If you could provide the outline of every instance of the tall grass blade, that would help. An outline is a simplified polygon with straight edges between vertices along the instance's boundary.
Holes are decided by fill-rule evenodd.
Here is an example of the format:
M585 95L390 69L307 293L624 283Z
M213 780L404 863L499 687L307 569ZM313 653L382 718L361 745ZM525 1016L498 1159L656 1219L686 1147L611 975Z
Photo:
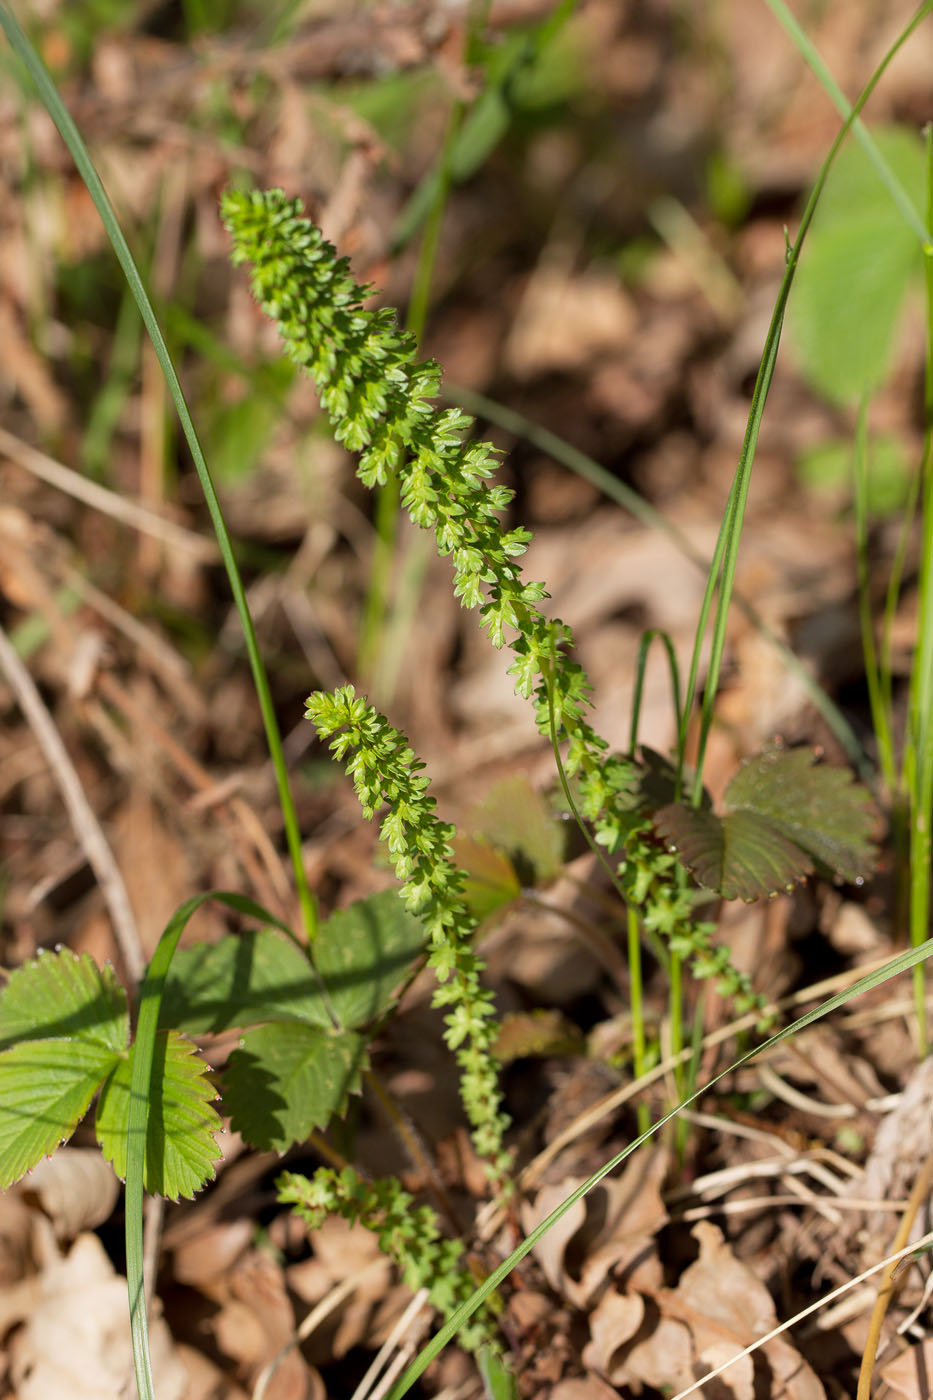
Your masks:
M99 214L147 330L178 415L199 478L240 620L276 780L288 847L306 936L312 942L317 932L317 912L304 869L299 828L290 789L284 753L270 689L229 534L218 499L184 395L152 305L116 215L83 140L40 57L6 4L0 0L0 24L10 45L33 80L40 98L64 140Z

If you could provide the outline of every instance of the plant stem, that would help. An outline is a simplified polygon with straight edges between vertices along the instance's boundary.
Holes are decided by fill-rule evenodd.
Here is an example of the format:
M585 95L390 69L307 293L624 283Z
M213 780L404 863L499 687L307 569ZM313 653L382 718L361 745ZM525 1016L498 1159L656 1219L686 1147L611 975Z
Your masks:
M641 946L637 910L631 905L627 905L628 958L630 989L630 1009L632 1021L633 1053L633 1077L637 1082L646 1072L646 1050ZM637 1107L637 1125L639 1134L646 1133L650 1125L650 1109L646 1102L640 1101Z

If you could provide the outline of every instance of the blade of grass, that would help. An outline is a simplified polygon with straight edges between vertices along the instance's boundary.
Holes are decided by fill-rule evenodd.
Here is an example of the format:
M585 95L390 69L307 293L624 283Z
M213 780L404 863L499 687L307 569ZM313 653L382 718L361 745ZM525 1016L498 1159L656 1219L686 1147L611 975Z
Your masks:
M894 749L892 704L890 686L886 685L875 641L871 602L868 548L868 454L867 431L868 401L864 396L860 406L856 436L855 459L855 531L860 627L870 710L877 744L880 770L889 793L894 797L897 786L897 769Z
M754 389L745 437L725 515L726 533L709 667L701 712L697 762L692 798L695 804L701 800L703 766L725 646L727 619L733 592L738 553L751 479L751 472L765 405L775 369L786 307L802 248L830 170L843 141L895 55L927 15L933 11L933 0L925 0L913 18L892 43L852 106L823 163L802 215L796 238L788 247L785 271L772 316Z
M99 214L147 330L177 412L203 492L240 620L277 784L279 798L305 934L313 942L317 931L317 911L304 868L297 817L290 789L284 753L270 689L229 534L192 419L155 313L116 215L88 151L44 64L8 6L0 0L0 24L10 45L32 79L40 97L65 142Z
M915 650L910 678L904 772L910 815L910 895L909 922L911 942L916 948L928 934L930 910L930 885L933 844L930 827L933 808L933 249L925 249L926 326L927 336L924 399L925 428L921 473L921 552L918 588L918 612ZM928 1053L928 1037L923 974L919 972L914 976L918 1045L921 1055ZM933 126L926 127L927 185L927 218L933 223Z
M835 80L812 42L788 7L784 0L764 0L780 25L793 42L829 97L839 114L847 121L853 114L852 106ZM902 217L924 245L930 241L930 230L924 228L912 201L876 144L869 130L856 115L851 128L871 161Z
M918 965L933 955L933 938L917 948L902 953L849 987L826 1000L738 1059L665 1115L583 1182L544 1220L523 1240L507 1259L492 1272L466 1303L461 1306L422 1350L387 1396L385 1400L401 1400L428 1366L487 1297L499 1287L518 1262L523 1259L568 1210L655 1134L719 1083L755 1058L846 1004L854 998L881 985L893 977Z
M125 1224L126 1262L134 1365L139 1400L155 1400L149 1355L147 1314L143 1262L143 1211L144 1181L153 1061L163 991L169 967L182 933L193 913L208 900L216 900L239 913L255 919L261 924L272 924L293 939L291 930L267 911L247 897L232 892L208 891L191 898L177 909L163 931L140 988L127 1124L127 1167L125 1195Z

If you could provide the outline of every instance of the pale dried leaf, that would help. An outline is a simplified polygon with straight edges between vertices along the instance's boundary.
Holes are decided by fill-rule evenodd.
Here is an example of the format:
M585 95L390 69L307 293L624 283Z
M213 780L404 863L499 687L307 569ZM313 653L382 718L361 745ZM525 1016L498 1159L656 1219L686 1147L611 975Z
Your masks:
M734 1256L719 1228L703 1220L692 1231L700 1246L700 1258L686 1269L675 1291L661 1296L661 1309L686 1322L692 1331L696 1358L704 1368L711 1369L730 1359L778 1323L772 1298L757 1276ZM824 1390L813 1371L784 1337L777 1337L764 1348L764 1354L772 1370L776 1392L779 1384L787 1400L823 1400ZM721 1381L738 1400L755 1400L754 1359L745 1356L726 1371Z
M77 1239L68 1255L44 1271L40 1301L11 1341L11 1372L21 1400L125 1400L132 1377L132 1358L126 1280L116 1274L98 1238L86 1233ZM161 1400L182 1400L186 1387L186 1373L175 1352L165 1321L157 1316L150 1320L150 1346L155 1389Z
M52 1222L56 1237L60 1240L72 1240L84 1230L92 1230L109 1218L117 1200L120 1187L114 1172L97 1149L66 1146L58 1150L53 1157L41 1160L20 1185L24 1193L33 1196Z
M669 1217L659 1194L668 1161L664 1149L650 1148L631 1156L620 1178L605 1179L581 1201L576 1203L534 1248L550 1285L577 1308L585 1308L612 1270L617 1274L634 1269L627 1282L650 1290L661 1286L660 1268L651 1243ZM532 1205L526 1202L522 1210L523 1227L529 1233L581 1183L573 1178L542 1188Z
M641 1326L645 1315L645 1304L642 1296L635 1293L624 1295L611 1290L602 1299L589 1318L591 1341L584 1350L583 1361L612 1378L617 1351L633 1338Z
M618 1393L596 1374L589 1373L584 1377L571 1378L560 1382L551 1392L550 1400L618 1400Z
M933 1388L933 1338L927 1338L909 1348L879 1369L878 1378L884 1381L894 1395L909 1400L928 1400Z

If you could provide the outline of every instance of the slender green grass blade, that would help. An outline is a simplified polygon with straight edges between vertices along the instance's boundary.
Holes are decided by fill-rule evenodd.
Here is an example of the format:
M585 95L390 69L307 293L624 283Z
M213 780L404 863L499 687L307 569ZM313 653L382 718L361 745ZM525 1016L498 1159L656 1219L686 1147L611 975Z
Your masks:
M83 140L40 57L6 4L0 0L0 24L10 45L33 80L40 98L60 133L98 211L147 330L179 418L201 484L240 620L275 774L305 934L310 942L316 934L317 914L302 860L301 839L272 697L230 537L191 415L151 302L113 208Z
M803 245L832 165L844 140L893 58L925 17L933 11L933 0L926 0L912 20L897 37L878 65L849 112L821 168L802 215L796 239L788 248L786 268L772 316L753 393L745 437L725 516L726 532L716 614L713 625L711 652L701 716L693 800L698 803L702 790L703 766L725 646L728 613L733 593L738 553L761 422L775 369L787 304Z
M784 0L765 0L768 6L781 26L792 40L844 120L848 121L852 114L852 107L811 41L787 5ZM924 228L913 202L880 150L870 132L856 115L851 125L855 135L862 145L902 217L924 245L930 242L930 230Z

